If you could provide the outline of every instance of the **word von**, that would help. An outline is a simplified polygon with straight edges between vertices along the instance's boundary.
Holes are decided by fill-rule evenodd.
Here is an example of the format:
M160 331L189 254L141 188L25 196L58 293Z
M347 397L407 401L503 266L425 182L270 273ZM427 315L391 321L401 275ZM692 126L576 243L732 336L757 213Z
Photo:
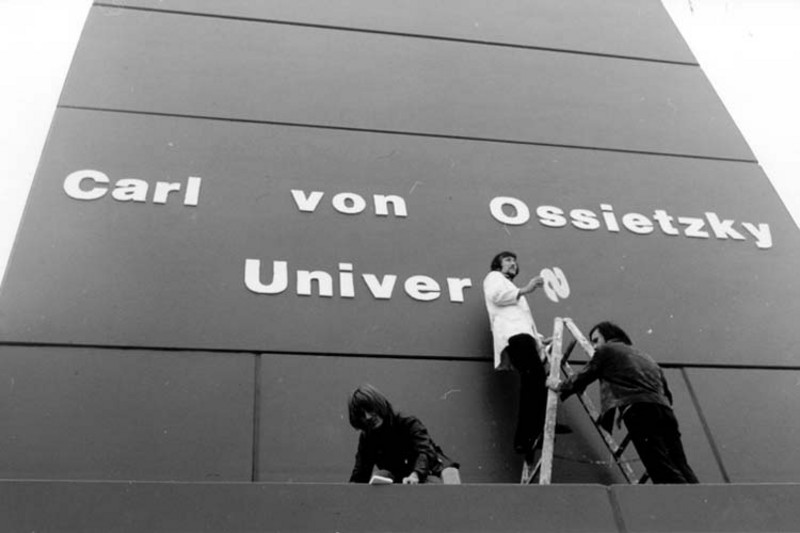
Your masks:
M331 204L335 210L341 213L350 215L359 214L367 208L367 201L359 194L348 192L343 192L332 196ZM373 198L374 213L378 216L389 216L389 206L393 207L391 212L397 217L407 217L407 208L405 200L401 196L376 194ZM313 191L309 194L302 190L292 189L291 193L297 207L300 211L314 213L325 193L320 191Z
M648 235L658 231L669 236L683 235L687 237L707 239L713 235L716 239L725 240L746 241L750 235L755 239L755 245L760 249L770 249L773 244L770 227L765 223L754 224L749 222L741 222L738 227L734 219L721 219L715 212L704 212L704 218L697 217L675 216L664 210L657 209L649 216L634 212L617 215L610 204L600 204L600 212L584 209L573 209L568 212L556 206L544 205L537 206L535 213L540 224L554 228L564 227L570 224L577 229L593 231L603 227L610 232L620 232L621 228L638 235ZM511 225L523 225L529 222L531 215L527 204L521 200L513 197L494 197L490 203L490 211L493 218L502 224Z

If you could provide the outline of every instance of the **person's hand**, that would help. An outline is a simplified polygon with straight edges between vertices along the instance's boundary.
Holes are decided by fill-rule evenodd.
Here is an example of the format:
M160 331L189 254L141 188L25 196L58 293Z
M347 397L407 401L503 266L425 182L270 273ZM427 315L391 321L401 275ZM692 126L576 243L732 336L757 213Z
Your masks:
M540 276L536 276L529 281L520 291L522 293L532 293L535 289L544 285L544 279Z
M403 477L402 483L405 484L410 484L414 485L419 484L419 478L417 472L413 472L408 476L404 478Z
M561 381L559 377L548 376L546 380L546 384L547 388L556 392L560 392Z

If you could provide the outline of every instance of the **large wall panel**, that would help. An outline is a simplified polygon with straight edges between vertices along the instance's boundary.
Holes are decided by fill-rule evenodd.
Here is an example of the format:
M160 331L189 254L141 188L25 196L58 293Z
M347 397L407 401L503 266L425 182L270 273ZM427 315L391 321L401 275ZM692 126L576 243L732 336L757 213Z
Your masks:
M618 319L661 363L797 365L791 318L799 313L800 288L794 280L800 252L797 231L758 167L751 164L362 133L60 109L45 151L0 297L0 338L6 341L290 352L486 358L491 354L490 336L480 286L492 256L503 248L519 251L524 278L556 266L564 270L571 289L568 298L552 302L540 291L531 298L540 327L548 332L554 315L571 316L584 328L601 319ZM286 287L280 294L264 294L245 284L247 259L260 261L259 283L271 284L276 261L287 262ZM530 220L519 225L505 224L489 209L493 198L511 196L529 208ZM202 179L197 206L185 205L185 192L172 193L164 205L153 201L157 181L186 185L190 175ZM320 296L314 283L309 296L299 293L297 270L326 271L333 281L331 297ZM410 295L404 287L409 277L430 276L442 290L431 302ZM373 195L396 195L404 199L408 216L378 216ZM331 200L345 192L358 195L366 201L361 214L343 214ZM85 179L68 196L67 177L88 168L104 173L110 184ZM621 222L630 213L640 213L652 223L648 234L630 232ZM576 208L593 212L595 229L579 229L568 214ZM729 224L741 239L713 235L708 213ZM677 217L689 217L704 223L705 238L690 237ZM340 263L353 265L353 298L341 291ZM541 205L563 210L561 228L536 214ZM656 210L668 213L675 236L667 233L654 220ZM130 201L130 178L148 189L142 201ZM314 190L324 194L313 212L299 210ZM450 291L446 278L469 279L472 287ZM397 275L393 291L375 292L374 284ZM619 231L610 231L603 206L611 207ZM742 325L760 323L760 336L751 335ZM76 195L107 192L95 200L77 199ZM750 233L746 224L768 230ZM375 275L371 289L363 275ZM303 191L297 201L291 191Z
M214 0L108 0L97 4L109 6L123 6L201 14L388 32L524 46L680 62L694 62L694 58L658 0L610 0L603 2L588 0L573 0L567 3L556 0L494 3L489 9L483 0L408 0L401 2L386 0L349 0L345 2L332 2L324 0L228 0L221 2Z
M347 403L350 393L360 384L369 383L381 390L399 411L419 417L427 427L432 437L451 458L461 463L462 480L467 483L503 482L512 483L519 479L522 464L513 451L512 440L515 418L516 376L511 373L496 374L488 363L360 358L307 357L280 355L263 355L261 368L260 481L346 482L351 475L359 433L349 426Z
M466 483L518 483L522 465L521 457L513 453L512 438L516 420L517 376L511 372L494 372L490 363L413 360L382 358L346 358L275 355L264 354L261 367L261 405L259 449L259 480L278 482L342 482L348 479L354 463L358 432L349 426L347 407L348 395L360 384L369 383L379 388L399 411L418 416L426 425L434 439L450 457L461 464L462 481ZM553 483L625 483L584 410L574 399L562 404L557 418L572 429L572 433L558 436L553 472ZM668 374L689 460L704 483L722 482L722 477L694 406L679 371L669 370ZM627 456L638 476L644 471L632 448ZM614 436L622 441L623 433Z
M7 479L66 479L218 481L251 481L252 475L254 356L243 355L222 357L203 353L172 353L141 351L0 346L0 371L4 385L0 389L0 443L0 477Z
M364 33L120 9L109 11L92 9L61 99L61 104L136 111L459 136L751 160L753 155L701 71L697 67Z
M800 482L800 451L797 444L800 440L800 413L797 408L800 398L800 370L718 369L689 369L688 373L711 432L715 436L717 447L730 479L733 483L766 482Z

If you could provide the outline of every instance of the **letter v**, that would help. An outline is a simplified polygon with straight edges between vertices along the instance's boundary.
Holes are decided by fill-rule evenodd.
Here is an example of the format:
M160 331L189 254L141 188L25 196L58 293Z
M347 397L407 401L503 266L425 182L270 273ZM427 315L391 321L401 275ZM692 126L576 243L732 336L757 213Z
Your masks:
M370 291L376 299L390 299L392 295L393 290L397 277L396 275L385 275L380 282L374 274L370 274L364 273L362 276Z
M306 212L314 212L317 206L324 195L324 193L319 191L312 191L310 195L306 196L305 192L301 190L293 190L291 192L297 206L299 210Z

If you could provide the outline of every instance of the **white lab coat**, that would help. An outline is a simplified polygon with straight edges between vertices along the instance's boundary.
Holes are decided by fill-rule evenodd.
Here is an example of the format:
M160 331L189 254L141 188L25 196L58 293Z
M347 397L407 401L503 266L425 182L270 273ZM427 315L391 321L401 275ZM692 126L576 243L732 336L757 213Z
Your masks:
M506 370L512 368L505 352L510 337L520 334L529 334L535 338L539 337L532 315L525 296L518 296L520 290L504 275L498 271L492 271L485 278L483 282L484 296L494 343L494 367L498 370Z

